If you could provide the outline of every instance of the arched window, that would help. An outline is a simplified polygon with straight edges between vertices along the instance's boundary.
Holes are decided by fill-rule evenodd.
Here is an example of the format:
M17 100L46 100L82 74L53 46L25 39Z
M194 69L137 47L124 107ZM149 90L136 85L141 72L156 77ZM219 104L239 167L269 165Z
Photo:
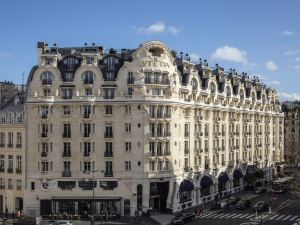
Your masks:
M42 73L41 76L42 85L52 85L53 78L54 78L53 74L49 71L46 71Z
M229 86L227 86L226 89L226 96L229 97L231 96L231 90Z
M192 90L195 91L198 89L198 83L196 79L192 79L191 83L192 87Z
M84 84L93 84L94 78L95 78L95 74L91 71L85 71L82 75L82 79L84 82Z
M216 93L216 87L215 83L212 82L211 85L211 93L214 94Z

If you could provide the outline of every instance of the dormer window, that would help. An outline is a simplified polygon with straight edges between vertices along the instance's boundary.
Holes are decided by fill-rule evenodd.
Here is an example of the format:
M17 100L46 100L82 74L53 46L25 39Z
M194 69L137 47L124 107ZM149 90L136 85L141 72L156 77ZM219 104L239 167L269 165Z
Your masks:
M154 56L160 57L164 52L165 51L161 48L157 47L153 47L149 49L149 52L152 53L153 57Z
M52 73L50 71L46 71L42 73L41 76L42 85L52 85L53 77L54 77Z
M84 84L93 84L94 78L95 78L95 74L91 71L85 71L82 76L82 78L84 82Z
M64 68L65 71L74 71L75 69L75 65L78 64L78 59L71 57L67 58L66 58L63 60Z

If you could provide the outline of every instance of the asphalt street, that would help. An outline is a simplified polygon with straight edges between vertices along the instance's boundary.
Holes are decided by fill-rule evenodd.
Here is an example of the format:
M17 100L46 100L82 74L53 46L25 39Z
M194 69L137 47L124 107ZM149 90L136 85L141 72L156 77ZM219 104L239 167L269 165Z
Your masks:
M216 211L211 211L207 212L204 216L199 218L192 222L185 224L192 225L205 225L209 224L218 225L237 225L241 223L256 219L257 220L262 220L263 224L272 225L293 225L298 219L300 222L300 200L295 198L294 196L288 193L283 194L279 195L277 199L272 199L272 211L270 214L268 210L262 213L258 213L257 218L252 208L255 202L262 200L268 202L269 200L269 193L262 193L260 194L249 194L248 196L251 200L252 203L250 208L243 210L237 210L234 206L230 206L230 208Z

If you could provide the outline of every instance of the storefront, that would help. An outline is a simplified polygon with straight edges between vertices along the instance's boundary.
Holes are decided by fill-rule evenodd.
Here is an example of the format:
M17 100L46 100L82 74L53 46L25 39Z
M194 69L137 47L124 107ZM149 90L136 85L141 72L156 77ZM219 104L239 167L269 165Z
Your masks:
M207 196L212 194L210 190L210 187L213 185L213 181L211 177L206 175L205 175L201 178L200 185L201 189L200 190L202 198L203 196Z
M218 182L219 193L220 193L227 190L226 184L229 180L229 177L227 172L221 172L218 177L218 180L219 184Z
M56 198L55 197L50 200L41 200L41 215L59 214L63 214L65 213L71 215L80 215L81 218L87 217L92 214L96 215L99 214L99 215L104 213L113 214L117 216L121 216L121 197L101 198L84 198L80 199Z

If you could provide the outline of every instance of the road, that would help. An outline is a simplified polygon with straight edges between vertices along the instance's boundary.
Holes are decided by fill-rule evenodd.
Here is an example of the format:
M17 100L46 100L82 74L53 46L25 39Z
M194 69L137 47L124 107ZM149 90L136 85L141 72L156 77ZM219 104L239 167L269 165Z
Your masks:
M270 213L267 211L263 213L258 214L257 220L263 220L263 224L270 225L293 225L298 219L300 222L300 201L292 195L288 193L278 195L278 198L272 200L272 212ZM230 206L230 209L226 209L215 211L210 211L206 213L203 217L199 218L194 221L186 224L191 225L205 225L209 224L218 225L237 225L243 222L246 222L252 219L256 218L255 212L253 211L251 206L249 209L241 210L237 210L234 206ZM269 197L268 193L263 193L261 194L251 194L247 196L251 199L253 206L258 200L268 201Z

